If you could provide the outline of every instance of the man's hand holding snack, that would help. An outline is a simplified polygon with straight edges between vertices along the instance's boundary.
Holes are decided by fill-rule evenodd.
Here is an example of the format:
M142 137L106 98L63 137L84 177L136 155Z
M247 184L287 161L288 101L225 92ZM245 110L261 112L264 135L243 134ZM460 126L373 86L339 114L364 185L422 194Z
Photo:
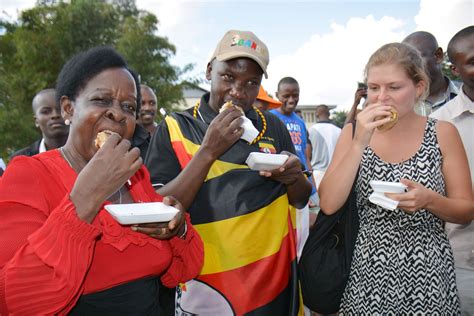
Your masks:
M231 104L231 106L227 106L222 112L223 105L220 112L210 124L204 137L201 148L208 150L214 160L221 156L226 151L236 142L239 140L243 133L243 128L240 127L242 123L242 109L228 102L226 104Z
M282 183L286 185L291 185L296 183L300 179L305 177L302 171L302 166L298 156L286 151L282 151L281 154L285 154L289 156L286 162L280 167L273 170L263 171L258 172L261 176L268 177L274 180Z

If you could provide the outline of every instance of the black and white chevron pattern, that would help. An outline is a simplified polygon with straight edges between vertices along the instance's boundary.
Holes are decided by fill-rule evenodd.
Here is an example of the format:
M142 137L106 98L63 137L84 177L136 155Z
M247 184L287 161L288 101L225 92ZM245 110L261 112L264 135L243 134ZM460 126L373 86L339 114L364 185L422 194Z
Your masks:
M369 180L399 181L401 177L408 178L444 195L445 191L444 180L442 173L442 157L436 137L435 120L429 118L425 131L423 142L418 152L411 158L399 164L385 163L367 146L362 161L357 186L360 227L352 264L350 277L341 304L341 315L348 315L456 315L460 314L460 309L455 280L454 260L451 248L443 228L443 222L427 210L420 210L410 215L399 209L392 211L384 209L369 202L368 198L372 191Z

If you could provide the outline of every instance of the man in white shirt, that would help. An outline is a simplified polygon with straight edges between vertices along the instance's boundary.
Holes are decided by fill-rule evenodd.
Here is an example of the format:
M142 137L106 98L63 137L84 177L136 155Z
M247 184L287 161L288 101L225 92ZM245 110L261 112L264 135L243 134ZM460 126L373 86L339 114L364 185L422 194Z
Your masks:
M417 31L407 36L403 41L403 43L411 45L418 50L424 61L427 73L430 79L430 89L429 94L425 101L420 103L415 107L415 111L420 115L427 116L431 113L439 109L450 100L454 98L458 93L458 89L450 79L443 74L442 69L442 62L444 58L443 48L439 47L436 39L431 33L423 31Z
M326 105L321 105L316 108L316 115L317 123L312 126L309 130L309 138L312 145L312 154L311 163L316 184L316 187L318 187L325 172L331 160L341 129L332 123L329 118L330 114L329 109Z
M440 109L430 116L442 120L450 121L457 127L467 154L468 162L470 167L471 179L474 188L474 26L470 26L456 33L449 43L448 48L448 55L450 60L453 64L452 68L454 73L460 76L463 82L457 97L447 103ZM445 227L453 249L455 260L457 284L460 298L462 315L474 315L474 222L467 225L462 225L447 223Z

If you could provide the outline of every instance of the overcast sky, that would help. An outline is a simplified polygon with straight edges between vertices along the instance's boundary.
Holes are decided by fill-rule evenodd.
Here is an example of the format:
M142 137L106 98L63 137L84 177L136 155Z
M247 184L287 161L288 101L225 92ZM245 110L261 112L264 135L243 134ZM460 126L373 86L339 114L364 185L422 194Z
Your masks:
M195 65L193 75L204 78L205 67L217 43L228 29L251 30L267 44L270 52L269 79L264 79L263 86L269 93L274 94L279 79L285 76L291 76L299 81L301 90L300 104L334 104L346 109L351 106L357 82L361 80L364 66L372 52L383 44L401 40L413 31L422 30L431 32L438 40L440 46L445 49L450 38L459 30L474 23L474 6L472 0L443 0L359 1L355 0L277 1L216 0L212 1L144 0L137 0L137 7L156 14L160 22L158 34L166 37L177 47L177 55L172 59L172 63L179 66L191 63ZM2 16L16 17L17 12L34 5L35 0L0 0Z

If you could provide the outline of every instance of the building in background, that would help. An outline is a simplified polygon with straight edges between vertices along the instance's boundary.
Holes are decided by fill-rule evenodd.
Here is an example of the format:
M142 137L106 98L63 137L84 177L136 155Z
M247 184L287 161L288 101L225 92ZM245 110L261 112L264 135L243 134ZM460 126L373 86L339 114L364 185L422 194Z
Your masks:
M318 105L314 104L316 105L298 105L296 109L301 111L301 113L302 117L306 124L307 128L309 128L316 123L316 109ZM335 109L337 105L327 105L330 110L331 110Z
M180 111L182 111L191 107L195 106L197 102L201 99L202 95L208 92L210 92L209 91L196 85L188 85L184 87L182 91L183 95L183 100L179 102L173 106L175 110Z

